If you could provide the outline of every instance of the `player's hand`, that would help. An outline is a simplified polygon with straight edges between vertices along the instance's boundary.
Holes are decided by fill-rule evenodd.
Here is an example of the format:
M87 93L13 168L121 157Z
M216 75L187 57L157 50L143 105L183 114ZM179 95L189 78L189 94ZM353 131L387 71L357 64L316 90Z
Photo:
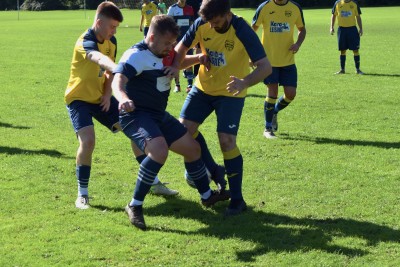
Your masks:
M335 31L334 28L331 28L330 30L330 34L333 35L334 35Z
M102 107L102 111L104 112L108 112L108 111L110 107L110 96L103 96L102 95L101 100L100 106Z
M131 112L134 111L135 107L134 103L133 102L133 101L128 98L123 98L119 103L119 111Z
M359 31L359 36L361 37L363 34L363 30L361 28Z
M199 54L199 61L202 66L203 64L207 72L208 71L211 69L211 64L208 56L203 54Z
M294 44L289 48L290 52L291 50L293 54L297 53L300 47L299 45L295 44Z
M139 28L140 32L143 32L143 29L141 25Z
M170 78L178 78L179 76L179 69L171 66L164 66L163 71L166 76Z
M231 81L228 83L227 84L227 91L235 96L248 87L245 81L234 76L230 76Z

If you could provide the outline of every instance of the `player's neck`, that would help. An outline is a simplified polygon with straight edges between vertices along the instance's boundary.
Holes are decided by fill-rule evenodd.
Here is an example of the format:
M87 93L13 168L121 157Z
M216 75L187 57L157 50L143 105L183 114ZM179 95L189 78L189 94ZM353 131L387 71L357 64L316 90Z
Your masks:
M274 0L275 4L280 5L284 5L289 1L287 0Z
M97 40L99 43L103 43L105 40L100 34L100 32L98 28L94 25L92 28L93 31L95 35Z

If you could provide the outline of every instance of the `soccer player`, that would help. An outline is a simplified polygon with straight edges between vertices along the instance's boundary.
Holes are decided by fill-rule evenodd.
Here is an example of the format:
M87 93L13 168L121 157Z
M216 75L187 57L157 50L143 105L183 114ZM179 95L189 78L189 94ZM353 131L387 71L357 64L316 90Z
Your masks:
M112 70L117 66L114 62L116 56L117 42L114 35L119 24L123 19L122 12L111 2L103 2L98 6L95 19L91 28L83 33L78 39L74 48L73 56L71 66L70 76L64 98L66 103L70 118L79 142L79 146L76 157L76 174L78 185L78 196L75 202L75 206L80 209L85 209L89 208L89 200L88 187L91 170L92 160L92 156L95 145L95 134L93 122L93 118L115 133L120 129L118 114L118 103L111 93ZM168 195L177 194L177 191L165 189L163 184L156 180L157 184L154 189L154 193Z
M231 12L229 0L204 0L199 11L201 18L196 21L175 48L177 52L174 62L174 66L179 66L189 49L199 43L202 53L207 57L200 57L202 65L193 87L185 101L180 114L181 121L200 144L201 148L202 158L208 167L213 161L204 139L198 128L211 113L215 112L217 119L217 129L220 146L222 151L231 195L231 201L225 212L227 216L239 214L247 209L242 193L243 159L236 142L236 138L238 131L247 88L261 81L271 73L271 67L261 43L256 34L243 18L239 17ZM256 68L250 73L249 58Z
M149 29L149 26L151 22L151 19L158 13L158 9L157 5L149 0L143 0L143 3L141 11L141 18L140 23L139 30L144 33L144 37L146 38L147 33ZM143 29L143 25L144 23L144 27Z
M146 226L144 219L142 207L146 196L155 177L167 159L168 149L183 156L188 174L195 184L201 196L202 205L210 206L220 201L229 199L229 194L225 192L211 191L209 184L205 166L201 159L200 147L180 122L169 114L166 110L172 76L177 75L178 70L167 66L172 63L171 52L179 34L179 28L172 17L165 15L157 15L152 20L146 39L126 51L122 57L117 67L114 71L115 76L112 85L114 94L119 101L120 115L120 123L124 133L129 138L145 153L146 157L141 163L132 200L125 208L131 223L138 228L145 230ZM199 61L198 57L193 59Z
M168 10L168 15L173 17L177 23L180 28L180 34L177 40L179 42L187 31L194 20L194 11L192 7L186 4L186 0L178 0L176 4L171 5ZM191 90L193 82L193 71L191 66L184 71L184 77L187 78L188 84L186 91L187 93ZM180 88L179 77L175 80L176 86L174 92L180 92ZM189 50L189 54L192 54L192 50Z
M301 7L297 3L287 0L271 0L263 2L259 5L253 18L252 27L256 32L261 24L263 28L262 42L272 66L272 74L263 81L267 88L267 95L265 99L264 106L265 125L264 136L267 138L277 138L274 132L278 130L277 114L283 109L287 107L294 99L296 95L297 81L297 70L294 56L298 51L304 40L306 35L306 31L304 19ZM284 91L284 95L278 99L278 91L279 85L283 86ZM298 29L297 40L298 41L294 42L293 35L295 25Z
M159 0L159 2L157 6L158 10L159 10L159 14L166 14L167 12L167 8L165 2L163 0Z
M336 17L338 18L338 25L339 25L337 33L338 43L338 48L340 51L340 62L341 70L334 74L345 74L346 52L348 49L353 50L354 60L356 69L356 73L361 75L365 74L360 70L360 56L359 52L360 44L360 38L363 34L363 30L361 16L361 11L359 6L357 2L352 0L339 0L335 2L332 12L330 32L333 36L334 32L334 28ZM357 31L356 21L359 29Z

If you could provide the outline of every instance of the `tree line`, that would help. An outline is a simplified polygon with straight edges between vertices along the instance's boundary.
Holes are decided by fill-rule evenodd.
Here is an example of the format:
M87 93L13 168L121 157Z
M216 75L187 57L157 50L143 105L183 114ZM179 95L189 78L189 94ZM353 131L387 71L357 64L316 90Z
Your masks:
M19 0L20 10L32 10L36 11L43 10L58 10L79 9L83 9L85 3L87 9L94 9L104 0L28 0ZM294 0L304 8L321 8L332 7L335 1L335 0L326 1L314 0ZM396 6L400 5L399 0L359 0L360 7L385 6ZM232 7L251 8L255 8L266 0L230 0ZM115 0L114 2L122 8L136 8L140 7L141 1L137 0ZM0 10L17 10L17 0L0 0Z

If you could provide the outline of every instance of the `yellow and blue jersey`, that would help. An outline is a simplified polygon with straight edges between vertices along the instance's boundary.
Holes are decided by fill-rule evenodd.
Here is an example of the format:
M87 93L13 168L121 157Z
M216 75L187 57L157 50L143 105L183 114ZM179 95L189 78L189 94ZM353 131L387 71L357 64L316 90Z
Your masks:
M340 0L336 1L332 9L332 14L338 17L338 23L339 27L351 27L356 26L356 17L361 15L361 10L357 2L356 1L352 1L346 2L343 0Z
M294 44L293 33L294 35L294 26L301 28L305 27L305 24L302 9L297 3L290 1L283 5L278 5L273 0L269 0L262 3L257 9L253 18L252 25L259 27L261 24L263 28L262 37L262 43L268 56L270 62L273 67L281 67L295 64L294 53L288 49Z
M97 64L87 59L88 54L93 51L98 51L115 61L117 49L117 42L115 37L113 37L109 40L105 40L102 44L98 41L93 30L89 29L79 37L75 45L71 65L70 76L64 98L66 103L69 104L75 100L81 100L90 103L97 104L101 103L101 99L104 89L105 76L104 73L106 71Z
M209 95L218 96L227 96L234 97L226 89L227 85L231 80L230 75L242 79L250 73L249 58L253 63L267 56L257 35L243 18L233 15L229 29L224 33L219 33L206 22L199 18L192 24L182 40L183 44L187 47L192 48L199 42L203 54L207 55L210 59L211 67L207 72L203 64L200 67L199 72L195 82L195 86ZM237 97L242 98L246 96L247 90L243 90Z
M151 19L156 15L157 15L158 10L157 5L152 2L150 2L150 3L142 5L141 14L143 15L144 19L144 27L149 27L151 22Z

